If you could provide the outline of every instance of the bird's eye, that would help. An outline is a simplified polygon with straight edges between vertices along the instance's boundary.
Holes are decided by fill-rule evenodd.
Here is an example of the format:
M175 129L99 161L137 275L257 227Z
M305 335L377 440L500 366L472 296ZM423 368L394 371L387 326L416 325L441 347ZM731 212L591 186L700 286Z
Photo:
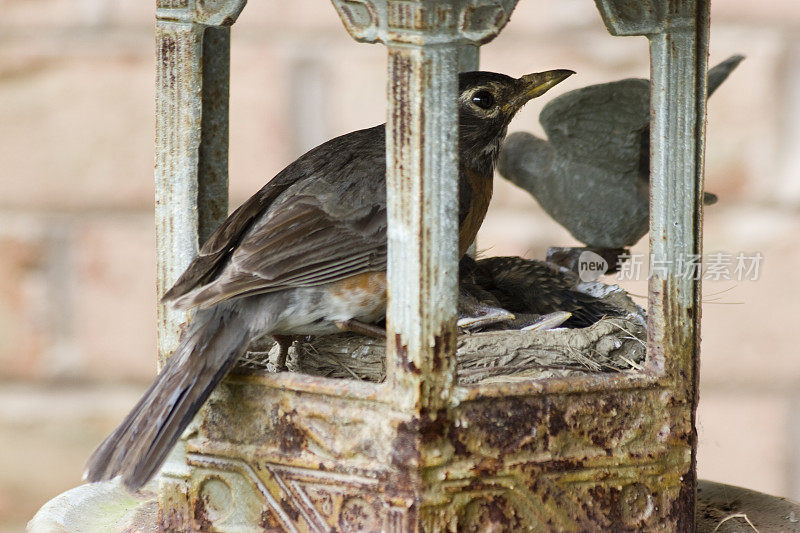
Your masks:
M495 103L495 99L493 95L489 91L481 90L474 93L471 98L472 102L477 106L483 109L488 109L492 107Z

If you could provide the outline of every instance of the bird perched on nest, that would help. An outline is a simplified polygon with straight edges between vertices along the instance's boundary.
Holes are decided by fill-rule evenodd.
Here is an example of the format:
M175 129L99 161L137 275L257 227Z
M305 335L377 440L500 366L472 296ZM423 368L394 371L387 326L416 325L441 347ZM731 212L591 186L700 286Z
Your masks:
M178 346L146 393L116 430L97 448L88 461L85 477L92 482L121 475L123 483L132 490L142 486L162 464L165 457L219 381L230 371L253 338L266 333L277 336L330 334L344 329L369 330L369 324L385 315L387 234L385 171L385 125L381 125L332 139L295 160L231 215L205 243L197 256L163 299L181 309L198 309ZM490 72L475 72L459 75L459 248L462 256L475 237L491 198L493 169L510 120L529 99L539 96L574 72L567 70L555 70L514 78Z
M459 320L460 325L501 324L505 327L523 327L540 316L560 312L566 312L563 323L555 324L570 328L580 328L589 326L606 316L621 316L622 310L578 289L581 280L574 274L550 263L518 257L491 257L478 260L466 256L461 259L459 267L460 282L459 309L461 315L469 318Z
M543 109L539 118L549 140L544 140L525 132L514 133L505 141L498 164L498 170L507 179L529 192L549 215L568 230L575 238L592 248L621 249L635 244L648 231L649 215L649 188L650 94L649 79L626 79L610 83L594 85L568 92L550 101ZM743 56L733 56L708 71L708 94L712 94L742 60ZM714 195L706 194L705 203L712 203L717 199Z

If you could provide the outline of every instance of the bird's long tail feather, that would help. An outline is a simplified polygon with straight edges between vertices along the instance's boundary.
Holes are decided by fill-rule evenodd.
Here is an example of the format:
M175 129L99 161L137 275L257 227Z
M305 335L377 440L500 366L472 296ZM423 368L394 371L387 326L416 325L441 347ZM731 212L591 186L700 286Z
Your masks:
M178 347L150 387L122 423L101 443L88 460L84 478L90 481L99 481L121 475L123 483L133 491L145 484L162 465L167 455L215 387L232 368L250 341L250 331L247 322L235 305L223 305L211 309L198 311L187 330L182 336Z

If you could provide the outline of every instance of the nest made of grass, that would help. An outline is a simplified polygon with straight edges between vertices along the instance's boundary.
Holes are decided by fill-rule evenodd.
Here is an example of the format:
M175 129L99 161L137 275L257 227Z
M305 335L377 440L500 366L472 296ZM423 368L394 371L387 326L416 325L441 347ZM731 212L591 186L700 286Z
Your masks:
M623 310L622 317L606 317L586 328L570 329L562 328L540 331L505 329L475 333L463 332L457 339L457 380L461 384L517 379L564 377L571 374L593 372L622 372L641 369L646 354L644 311L619 287L593 282L581 284L580 289ZM351 333L342 334L312 337L294 343L288 352L287 367L292 371L323 377L356 379L381 383L385 377L385 341ZM239 365L252 371L274 371L271 361L277 356L277 347L269 336L253 343Z

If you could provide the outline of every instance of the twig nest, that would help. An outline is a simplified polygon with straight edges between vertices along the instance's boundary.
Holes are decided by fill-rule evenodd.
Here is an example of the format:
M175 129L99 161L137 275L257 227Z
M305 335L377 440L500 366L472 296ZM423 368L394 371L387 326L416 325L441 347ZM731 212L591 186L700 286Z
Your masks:
M473 333L462 333L457 340L457 377L460 384L519 379L562 377L576 373L599 372L620 372L640 369L645 357L645 312L619 287L593 282L580 285L579 289L621 309L622 317L606 317L586 328L524 331L517 329L505 329ZM287 363L289 370L324 377L354 379L379 382L385 379L385 341L350 333L308 338L294 343L290 349ZM270 359L276 357L278 347L267 337L259 343L255 343L240 364L256 371L271 370Z

